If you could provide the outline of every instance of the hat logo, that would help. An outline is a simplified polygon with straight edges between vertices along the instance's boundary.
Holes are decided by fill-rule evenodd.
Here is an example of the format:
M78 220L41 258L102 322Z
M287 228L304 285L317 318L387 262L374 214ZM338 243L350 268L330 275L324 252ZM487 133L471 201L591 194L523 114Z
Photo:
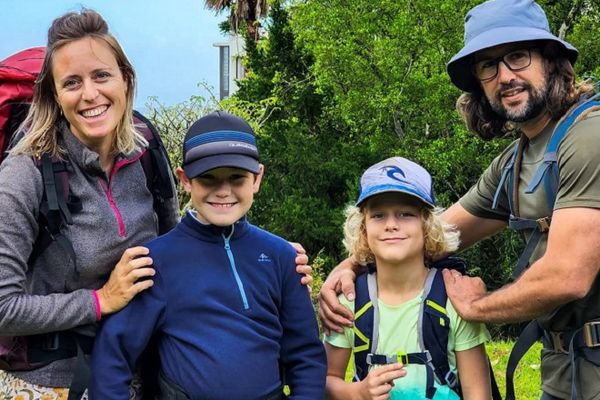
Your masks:
M402 169L396 166L392 166L391 165L387 166L384 166L380 168L380 170L386 173L388 177L399 182L406 182L405 177L406 179L406 176ZM401 175L402 177L401 179L399 176L396 175Z

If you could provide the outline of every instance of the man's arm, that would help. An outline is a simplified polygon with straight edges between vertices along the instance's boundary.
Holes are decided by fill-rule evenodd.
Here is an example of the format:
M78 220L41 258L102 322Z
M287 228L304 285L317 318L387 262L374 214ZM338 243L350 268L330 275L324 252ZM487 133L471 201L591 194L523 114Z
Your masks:
M478 217L470 213L462 206L457 202L442 213L442 219L448 223L454 225L460 233L460 245L459 250L463 250L471 246L481 240L504 229L508 225L502 220Z
M567 208L554 211L545 254L520 276L517 281L493 292L487 292L481 279L455 275L449 271L444 271L444 277L448 294L455 309L463 319L470 321L493 322L513 322L530 320L550 311L561 305L584 297L589 291L598 273L600 265L600 209L584 208Z

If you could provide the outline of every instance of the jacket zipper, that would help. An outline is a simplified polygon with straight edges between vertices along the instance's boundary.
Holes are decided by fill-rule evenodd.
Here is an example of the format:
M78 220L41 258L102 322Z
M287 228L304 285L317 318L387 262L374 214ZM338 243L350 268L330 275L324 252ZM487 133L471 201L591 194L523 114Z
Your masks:
M222 236L224 240L224 247L228 257L230 264L231 269L237 284L238 288L242 301L244 310L248 310L249 308L247 297L244 288L243 284L239 275L236 267L234 258L230 246L230 239L233 235L234 231L234 225L232 225L231 233L226 237L222 232Z

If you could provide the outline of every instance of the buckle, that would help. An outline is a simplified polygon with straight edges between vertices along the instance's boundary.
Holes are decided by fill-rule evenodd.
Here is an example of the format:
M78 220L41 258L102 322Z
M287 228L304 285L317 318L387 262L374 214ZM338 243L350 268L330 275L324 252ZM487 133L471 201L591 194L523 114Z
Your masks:
M409 364L409 360L408 355L406 352L397 352L396 357L397 362L402 364L405 366Z
M554 349L554 351L566 354L568 354L568 350L564 348L564 334L565 333L561 332L549 331L550 336L552 345Z
M538 230L543 233L548 231L550 227L550 218L548 217L542 217L544 218L537 219L536 222L538 226Z
M450 370L448 372L444 378L448 386L452 389L456 388L458 385L458 377L455 373Z
M49 351L54 351L58 350L59 346L59 336L58 332L54 332L52 333L44 334L43 339L43 349Z
M372 358L373 354L372 353L368 353L366 357L366 361L367 365L373 365L372 362Z
M600 321L593 321L583 324L583 330L584 342L587 347L591 348L595 348L600 347Z

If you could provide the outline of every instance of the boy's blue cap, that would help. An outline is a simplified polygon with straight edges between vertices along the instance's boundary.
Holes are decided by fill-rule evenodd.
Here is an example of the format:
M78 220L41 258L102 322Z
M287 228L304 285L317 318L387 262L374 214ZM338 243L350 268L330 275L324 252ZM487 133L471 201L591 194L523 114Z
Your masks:
M188 130L185 136L183 147L183 169L188 178L193 178L215 168L225 167L240 168L258 174L260 170L259 165L259 155L254 131L246 121L238 117L223 111L216 111L205 116L196 121Z
M533 0L489 0L471 9L465 17L464 34L464 47L447 63L447 71L453 83L463 91L471 92L479 85L478 81L471 72L471 56L478 51L495 46L514 42L543 40L556 42L562 47L571 63L574 64L578 55L576 48L552 34L544 10Z
M355 206L359 206L367 199L375 195L388 192L398 192L407 194L417 198L431 208L435 207L436 203L433 192L431 175L421 166L411 161L401 157L392 157L378 163L368 168L363 174L360 181L360 193Z

